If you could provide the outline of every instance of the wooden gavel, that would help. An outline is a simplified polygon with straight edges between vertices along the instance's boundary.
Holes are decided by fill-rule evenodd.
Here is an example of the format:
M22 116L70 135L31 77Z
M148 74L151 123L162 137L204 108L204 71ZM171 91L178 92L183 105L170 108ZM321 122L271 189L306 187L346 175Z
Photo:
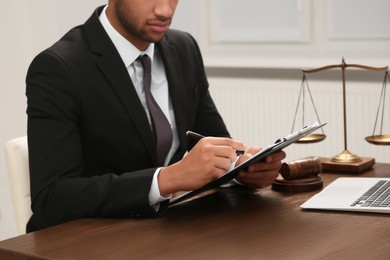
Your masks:
M309 157L311 158L307 158L294 161L286 163L286 162L282 164L280 171L280 172L282 176L285 180L292 180L310 177L315 176L321 173L322 169L321 163L318 157Z

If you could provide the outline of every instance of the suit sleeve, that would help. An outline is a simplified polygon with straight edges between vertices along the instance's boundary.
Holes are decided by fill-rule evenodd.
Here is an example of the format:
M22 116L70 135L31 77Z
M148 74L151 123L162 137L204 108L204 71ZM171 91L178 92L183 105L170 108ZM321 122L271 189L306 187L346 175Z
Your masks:
M27 229L31 231L82 217L115 217L138 216L149 216L157 214L149 205L148 196L153 175L155 168L120 174L108 173L86 176L83 161L82 141L80 137L80 126L82 119L79 112L83 109L81 97L78 92L65 64L54 53L44 52L35 58L29 69L26 80L26 92L28 103L27 113L28 117L28 135L31 193L33 217L31 218Z

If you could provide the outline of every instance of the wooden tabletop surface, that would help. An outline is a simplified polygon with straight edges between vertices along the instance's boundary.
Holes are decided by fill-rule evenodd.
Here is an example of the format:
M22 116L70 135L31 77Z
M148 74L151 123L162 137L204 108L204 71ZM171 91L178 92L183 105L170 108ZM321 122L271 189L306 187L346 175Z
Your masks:
M0 242L0 259L325 259L390 259L390 214L362 213L302 210L299 206L318 191L295 193L276 192L269 188L253 191L241 188L228 188L217 191L171 207L166 216L160 218L138 219L83 219L6 240ZM383 176L390 177L390 164L377 163L372 170L362 173L357 176L376 177ZM325 186L338 177L346 176L346 174L321 173Z

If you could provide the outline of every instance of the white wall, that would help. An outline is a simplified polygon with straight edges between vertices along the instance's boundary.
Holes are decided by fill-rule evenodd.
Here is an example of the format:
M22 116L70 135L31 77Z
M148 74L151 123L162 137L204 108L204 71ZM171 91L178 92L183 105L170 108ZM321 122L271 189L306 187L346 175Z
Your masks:
M231 17L232 21L244 21L243 16L247 14L246 9L251 4L260 8L266 1L255 0L247 1L245 6L242 1L226 0L184 0L180 2L172 27L188 30L197 38L201 46L210 79L211 91L219 108L234 136L251 144L263 145L275 136L290 131L292 120L292 109L295 105L300 83L300 67L317 67L341 62L341 56L345 54L348 61L375 66L390 65L390 40L386 36L386 27L380 27L383 37L370 38L351 36L344 37L330 28L332 16L337 18L338 13L330 13L326 10L333 10L338 1L324 1L295 0L300 9L298 15L306 22L299 25L304 36L293 42L282 38L279 42L277 37L271 42L261 35L235 41L234 37L218 34L223 29L228 32L236 23L222 25L215 22ZM2 81L0 88L0 145L4 145L7 140L26 134L26 120L25 75L29 64L36 54L53 43L70 28L83 22L90 16L95 7L107 1L101 0L33 0L4 1L0 10L0 30L3 36L0 45L3 52L0 61L0 73ZM370 105L359 99L354 99L368 107L351 114L348 120L368 122L357 129L350 130L353 140L351 144L352 151L361 155L373 155L381 161L390 162L388 147L369 146L361 140L370 133L366 130L371 128L372 117L370 111L376 112L376 106ZM14 236L16 232L4 156L4 149L0 149L0 240ZM310 146L309 152L318 155L330 156L342 149L342 138L336 137L339 132L338 128L328 127L327 138L341 142L337 148L326 143ZM355 76L349 92L351 96L365 91L369 87L373 93L380 93L380 87L376 78L370 74L361 77ZM334 72L313 80L312 90L316 93L328 88L339 94L340 84ZM322 121L333 122L334 116L328 113L326 106L335 106L335 104L322 98L318 104ZM281 89L286 101L282 106L270 106L260 101L276 95ZM217 5L231 4L236 10L233 16L223 16L225 10ZM361 20L367 22L377 20L371 12L362 12L372 15ZM291 149L290 158L305 155ZM347 0L354 1L352 11L365 1ZM274 131L264 131L277 123L279 128ZM257 95L249 95L251 103L245 103L249 92ZM292 98L286 98L286 93L290 93ZM377 2L386 5L386 0ZM271 27L278 29L274 22ZM316 83L324 87L317 88ZM248 114L248 105L252 109ZM251 116L256 112L260 116ZM240 27L247 27L244 22ZM384 15L380 21L387 19ZM235 111L230 110L234 105ZM277 0L282 4L284 0Z

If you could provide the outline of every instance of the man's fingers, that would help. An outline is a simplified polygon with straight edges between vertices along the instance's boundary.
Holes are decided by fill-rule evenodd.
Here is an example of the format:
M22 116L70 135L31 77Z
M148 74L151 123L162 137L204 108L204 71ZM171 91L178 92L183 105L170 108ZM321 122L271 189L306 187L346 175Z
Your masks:
M228 146L232 148L234 150L246 150L247 148L247 147L244 143L234 140L230 138L216 137L206 137L201 139L202 140L209 142L214 145L221 146Z

